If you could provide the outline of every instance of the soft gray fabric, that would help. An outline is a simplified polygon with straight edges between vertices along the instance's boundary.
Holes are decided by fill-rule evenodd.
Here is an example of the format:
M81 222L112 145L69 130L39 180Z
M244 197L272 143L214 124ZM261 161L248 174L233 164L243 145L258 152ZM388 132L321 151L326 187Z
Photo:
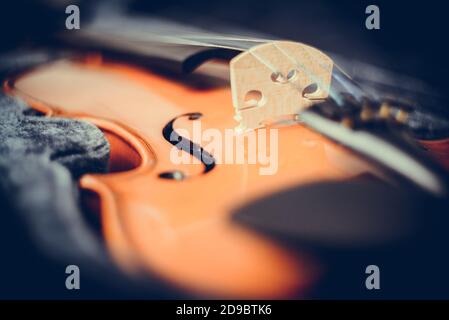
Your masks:
M157 279L150 276L133 278L123 274L110 259L101 238L86 221L86 214L80 208L76 178L85 173L99 173L107 171L109 155L109 144L100 130L87 122L58 118L50 118L37 115L22 102L0 93L0 217L1 221L0 236L12 243L8 244L2 241L2 245L11 246L11 250L0 248L0 253L11 252L5 256L9 264L26 263L25 267L34 268L30 263L30 254L26 252L23 260L13 257L22 254L19 250L28 244L15 242L24 240L23 235L14 234L22 229L11 223L9 215L20 217L20 227L24 223L34 245L41 249L38 256L42 259L40 252L49 254L64 266L56 268L56 273L44 274L45 280L52 286L46 297L84 298L131 297L176 297L180 294ZM74 264L80 267L82 275L82 287L89 288L71 297L64 286L64 267L69 264ZM7 297L11 297L11 288L16 286L24 290L30 290L30 284L26 283L21 286L17 283L22 278L20 274L7 274L9 267L3 264L0 270L0 277L7 277L0 281ZM38 288L38 295L20 293L17 297L40 297L45 288ZM40 266L51 266L43 261L35 261ZM4 229L12 225L13 229ZM90 281L85 277L92 277Z
M100 242L84 221L77 202L77 188L72 179L70 172L76 177L87 172L106 172L109 155L109 144L99 129L89 123L65 119L49 118L33 114L24 103L2 94L0 98L0 192L5 195L13 209L21 214L35 240L36 244L41 246L48 252L58 257L75 257L82 260L86 258L100 262L106 259L105 252Z

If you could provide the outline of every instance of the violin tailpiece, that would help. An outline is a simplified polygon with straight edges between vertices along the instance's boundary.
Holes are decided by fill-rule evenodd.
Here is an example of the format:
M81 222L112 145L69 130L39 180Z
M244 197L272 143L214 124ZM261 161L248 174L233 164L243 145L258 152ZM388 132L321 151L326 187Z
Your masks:
M301 110L327 98L331 80L333 65L333 60L317 49L300 43L285 41L274 41L255 46L233 58L230 63L230 73L232 97L235 110L235 119L240 123L235 130L242 132L260 128L279 119L298 114Z

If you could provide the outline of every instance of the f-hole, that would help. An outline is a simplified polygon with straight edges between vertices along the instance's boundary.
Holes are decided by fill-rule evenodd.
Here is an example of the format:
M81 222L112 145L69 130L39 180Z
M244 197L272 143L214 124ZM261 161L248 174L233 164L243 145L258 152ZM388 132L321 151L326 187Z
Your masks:
M176 147L180 150L187 152L197 159L203 164L204 168L202 173L205 174L211 171L215 166L216 161L212 155L206 151L199 145L184 137L178 134L174 129L174 124L177 119L181 118L186 117L190 120L197 120L202 117L202 113L188 113L179 116L173 119L163 128L162 133L164 138L171 144ZM176 180L180 181L186 179L188 176L180 170L176 170L172 171L168 171L160 173L159 176L160 178Z

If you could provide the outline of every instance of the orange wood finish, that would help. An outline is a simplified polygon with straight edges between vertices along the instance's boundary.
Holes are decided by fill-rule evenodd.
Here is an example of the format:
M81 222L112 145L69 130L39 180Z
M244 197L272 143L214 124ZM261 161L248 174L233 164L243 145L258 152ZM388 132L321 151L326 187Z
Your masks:
M219 164L208 174L201 174L201 165L173 164L169 156L172 146L162 137L162 129L171 119L188 112L202 112L202 129L213 128L223 130L236 127L229 86L199 90L139 68L100 60L88 63L63 60L39 67L19 77L9 89L12 94L20 96L37 109L51 116L61 116L91 121L105 132L112 145L112 161L123 170L106 174L87 174L80 179L80 186L98 194L101 201L101 215L104 237L111 253L121 267L131 273L145 271L158 276L175 286L195 294L239 298L279 298L302 294L319 276L320 264L305 252L291 251L280 245L274 240L239 225L231 220L231 214L235 208L280 190L314 181L347 179L370 170L369 166L323 137L300 125L279 128L279 169L275 175L263 176L259 174L259 164ZM160 172L176 169L191 173L194 177L181 181L167 180L157 177ZM176 124L178 128L190 126L187 121L179 120Z
M430 152L431 155L445 168L449 171L449 140L447 137L446 139L434 140L420 140L419 143Z

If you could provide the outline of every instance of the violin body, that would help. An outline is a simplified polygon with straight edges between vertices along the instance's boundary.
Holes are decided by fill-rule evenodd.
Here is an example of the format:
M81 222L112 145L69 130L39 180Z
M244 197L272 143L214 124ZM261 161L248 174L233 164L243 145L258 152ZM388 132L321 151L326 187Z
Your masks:
M278 191L319 181L341 181L374 171L372 167L334 143L300 124L276 128L278 136L278 166L276 174L260 175L261 163L216 163L210 171L204 172L202 163L174 164L170 157L174 147L163 135L164 128L171 122L175 130L192 132L192 120L186 114L201 114L201 129L216 128L225 136L225 131L236 127L231 102L231 91L229 85L220 85L207 88L194 88L181 80L175 81L147 69L101 59L97 57L83 60L62 60L39 66L6 83L7 92L22 98L35 109L53 117L66 117L88 121L100 127L111 144L110 174L84 174L79 182L81 188L96 194L99 199L103 235L111 254L123 269L132 274L149 272L160 277L175 286L197 294L221 297L270 298L301 296L320 276L321 265L306 251L290 250L270 237L244 227L233 219L233 212L246 204ZM184 179L165 179L163 173L182 172ZM259 152L269 152L270 144L258 144ZM215 152L199 141L193 141L211 153ZM191 158L191 154L178 150ZM248 152L243 154L247 161Z
M119 1L94 3L81 1L69 5L62 1L33 0L27 6L6 3L0 22L4 24L0 60L0 184L3 245L2 291L6 298L124 298L288 299L305 298L442 298L447 293L449 260L445 259L449 201L449 118L444 66L444 52L420 24L413 33L407 23L384 23L385 16L399 18L387 3L380 4L382 32L365 28L365 4L342 5L320 3L213 3L206 1L192 3ZM81 270L81 290L66 285L76 267ZM372 270L380 274L380 290L368 285ZM425 7L417 7L413 21L425 20ZM429 30L442 30L434 18L426 24ZM66 12L78 6L77 14ZM33 272L26 272L34 261Z

